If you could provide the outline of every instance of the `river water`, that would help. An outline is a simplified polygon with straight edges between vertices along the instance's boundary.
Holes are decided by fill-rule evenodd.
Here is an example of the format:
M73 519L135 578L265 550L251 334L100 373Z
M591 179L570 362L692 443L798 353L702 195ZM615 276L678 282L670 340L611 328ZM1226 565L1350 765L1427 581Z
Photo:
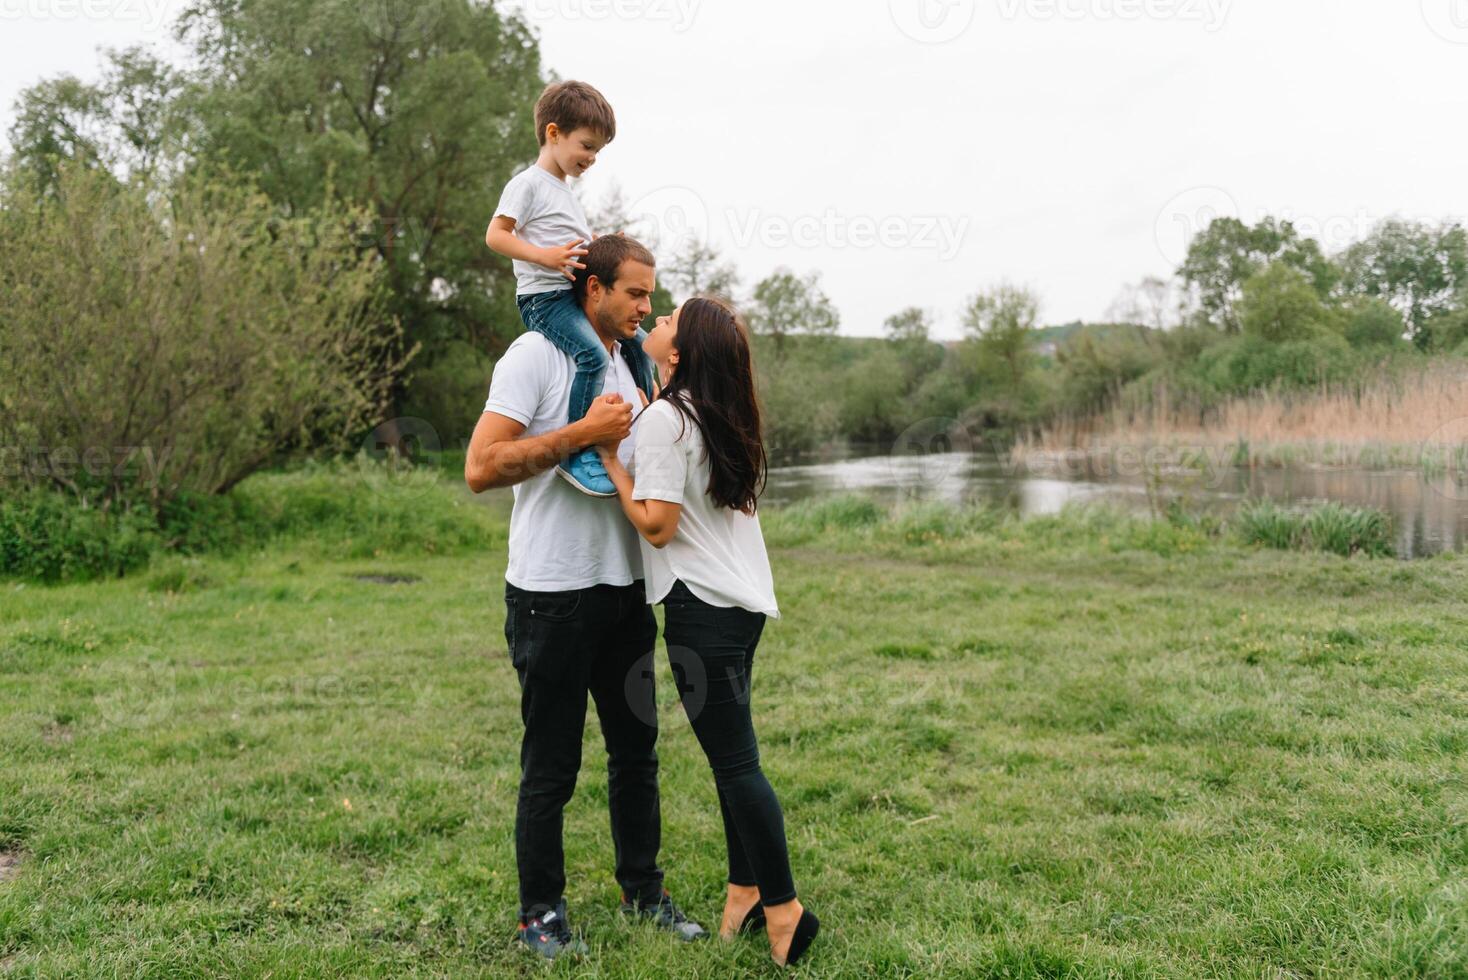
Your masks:
M841 493L860 493L887 502L917 500L998 505L1021 515L1049 514L1072 502L1108 502L1145 512L1170 498L1180 497L1187 507L1225 516L1248 498L1267 498L1284 505L1309 505L1332 501L1353 506L1371 506L1391 514L1395 522L1398 554L1406 559L1468 547L1468 485L1450 476L1430 478L1416 470L1379 470L1280 468L1251 470L1225 466L1202 474L1173 473L1150 486L1142 476L1068 471L1062 468L1040 472L1012 465L1004 457L978 452L916 455L859 455L834 461L772 467L764 500L774 505Z

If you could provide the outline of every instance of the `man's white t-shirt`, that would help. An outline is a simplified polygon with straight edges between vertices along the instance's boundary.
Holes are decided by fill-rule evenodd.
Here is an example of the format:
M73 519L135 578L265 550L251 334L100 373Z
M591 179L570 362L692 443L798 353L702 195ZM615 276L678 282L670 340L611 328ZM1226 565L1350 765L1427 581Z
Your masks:
M643 578L637 532L626 519L616 498L597 498L578 491L551 468L515 485L510 525L506 580L516 587L532 591L564 591L604 584L623 586ZM495 365L485 409L526 425L525 435L535 437L567 426L570 388L576 370L573 360L540 334L531 331L517 337ZM626 466L633 460L642 404L633 375L615 342L602 393L618 393L634 408L633 434L620 443L618 456Z
M516 236L538 247L562 246L575 239L587 244L592 239L589 224L581 204L566 181L556 177L536 163L512 177L505 187L495 212L496 217L503 215L514 219ZM570 288L572 283L565 276L533 263L511 260L517 282L516 295L528 295Z
M682 505L676 534L661 550L640 539L645 576L647 601L660 602L679 578L701 600L717 607L737 607L779 618L771 572L757 512L752 516L716 504L707 492L711 471L700 430L666 399L660 399L642 412L634 455L634 500L654 499Z

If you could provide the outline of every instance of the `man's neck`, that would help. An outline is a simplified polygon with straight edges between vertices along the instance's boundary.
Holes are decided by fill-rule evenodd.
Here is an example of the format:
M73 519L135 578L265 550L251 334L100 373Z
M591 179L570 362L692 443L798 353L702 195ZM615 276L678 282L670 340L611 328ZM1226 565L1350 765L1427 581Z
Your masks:
M601 329L597 324L596 318L590 310L583 306L582 310L587 320L591 325L598 339L606 348L609 355L613 355L615 345L618 340L615 336L610 335Z

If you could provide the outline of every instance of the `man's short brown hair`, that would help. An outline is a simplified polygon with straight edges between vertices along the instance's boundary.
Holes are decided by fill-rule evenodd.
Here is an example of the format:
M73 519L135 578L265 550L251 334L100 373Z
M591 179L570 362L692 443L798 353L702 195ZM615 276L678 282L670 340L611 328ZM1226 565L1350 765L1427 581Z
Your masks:
M616 126L614 113L606 99L593 87L583 82L573 80L553 83L547 86L538 99L534 111L538 143L543 147L546 142L546 128L553 122L564 136L579 128L585 127L596 131L609 143L615 136Z
M584 301L589 279L594 275L605 289L610 290L614 285L623 262L630 260L655 268L656 261L651 251L634 239L620 233L599 236L586 246L588 254L583 257L584 270L580 270L572 285L574 295L578 303Z

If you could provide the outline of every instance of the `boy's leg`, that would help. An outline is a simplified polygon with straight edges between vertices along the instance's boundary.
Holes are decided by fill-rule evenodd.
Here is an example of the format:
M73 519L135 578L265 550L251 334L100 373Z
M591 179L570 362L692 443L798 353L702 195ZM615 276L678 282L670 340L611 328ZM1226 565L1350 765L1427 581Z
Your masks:
M585 416L595 398L602 392L606 370L610 363L608 351L576 302L572 290L567 289L548 294L537 303L537 314L528 326L547 337L561 350L572 357L576 365L568 406L568 421L576 421Z
M529 592L506 584L506 637L522 690L521 710L524 727L521 749L522 774L517 803L515 837L522 921L556 907L564 895L563 811L574 790L581 759L581 748L591 664L589 639L600 631L587 628L588 617L596 612L590 589L565 592Z
M606 370L610 363L609 353L577 304L571 289L531 297L528 304L522 308L527 326L551 340L559 349L573 358L576 366L568 402L568 420L573 422L585 416L595 398L602 392ZM595 447L582 447L580 451L562 460L557 472L583 492L596 496L609 497L616 494Z

